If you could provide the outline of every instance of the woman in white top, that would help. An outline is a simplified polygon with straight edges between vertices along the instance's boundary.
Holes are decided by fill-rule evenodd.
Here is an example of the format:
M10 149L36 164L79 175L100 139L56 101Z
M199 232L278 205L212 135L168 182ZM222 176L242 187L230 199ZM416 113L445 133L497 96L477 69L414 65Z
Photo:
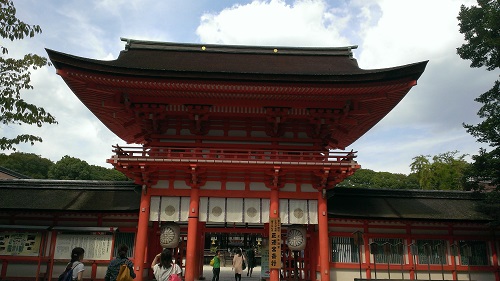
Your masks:
M164 249L160 254L156 255L151 265L156 281L167 281L171 274L176 274L181 276L182 270L179 265L172 262L172 252L168 249Z
M67 269L73 268L73 280L82 281L83 279L83 271L85 270L84 265L81 261L83 260L84 254L84 249L80 247L77 247L72 250L71 257L71 261L67 264Z
M235 274L235 281L241 281L241 276L243 272L243 268L242 266L244 261L246 261L246 259L244 255L242 255L242 253L241 249L237 249L233 259L232 268L234 270Z

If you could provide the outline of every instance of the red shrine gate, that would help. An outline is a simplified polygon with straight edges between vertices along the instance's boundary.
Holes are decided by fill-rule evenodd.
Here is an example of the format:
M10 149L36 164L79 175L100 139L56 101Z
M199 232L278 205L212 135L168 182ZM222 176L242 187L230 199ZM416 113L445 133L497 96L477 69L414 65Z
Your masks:
M308 182L322 174L311 174L306 171L320 165L328 172L337 170L354 171L358 166L352 152L314 152L258 150L244 152L240 150L228 149L202 149L158 147L148 148L115 147L116 155L110 160L119 170L124 169L132 175L137 172L136 176L142 175L144 167L157 171L175 169L180 163L189 167L188 175L172 173L168 176L155 178L156 184L151 186L145 195L149 197L149 220L154 222L156 237L159 237L160 223L173 222L187 226L184 230L187 239L180 243L176 258L182 265L182 260L186 259L186 272L190 270L188 264L189 240L198 239L197 253L196 278L202 273L203 255L203 245L206 237L205 233L253 233L260 234L266 242L269 238L270 204L273 184L280 184L278 206L274 215L280 218L283 225L280 263L277 268L282 280L293 280L298 275L310 280L314 276L313 257L318 255L317 249L310 247L296 251L289 249L287 242L289 230L301 225L306 226L302 243L317 243L319 237L316 232L319 221L318 210L319 202L325 202L327 198ZM196 207L192 207L191 202L193 188L192 183L203 179L203 185L197 190L198 196ZM156 251L149 253L149 261L161 248L156 238L151 239L148 248L154 243ZM188 225L194 208L198 210L197 223ZM197 238L189 237L189 229L195 225L198 230ZM286 182L286 177L280 177L281 167L285 167L290 179ZM323 216L327 217L325 208ZM248 174L249 169L255 170ZM274 170L275 174L267 173ZM228 223L234 227L227 227Z
M83 58L47 50L51 60L57 71L79 99L113 132L128 143L141 145L137 147L115 147L115 155L107 161L143 187L134 257L139 281L147 274L144 270L151 261L151 249L157 250L156 232L164 222L174 222L173 227L180 226L186 236L181 255L185 262L185 280L192 281L201 274L204 239L211 226L231 232L227 225L263 227L269 241L269 280L278 280L283 261L291 264L286 247L300 249L310 243L304 255L304 276L313 280L330 280L328 212L325 193L361 167L354 161L355 152L340 152L364 134L390 111L416 83L425 68L426 62L386 69L364 70L359 68L350 50L357 47L323 48L260 47L166 43L122 39L128 43L116 61L103 61Z

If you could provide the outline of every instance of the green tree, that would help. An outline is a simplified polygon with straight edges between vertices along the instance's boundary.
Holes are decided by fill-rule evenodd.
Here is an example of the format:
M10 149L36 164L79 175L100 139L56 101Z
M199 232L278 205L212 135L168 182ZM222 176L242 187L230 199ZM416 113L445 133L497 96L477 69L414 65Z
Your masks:
M500 177L500 172L498 167L500 167L500 153L490 152L486 152L486 149L481 148L478 155L472 155L473 162L466 171L465 179L466 177L467 181L465 182L466 186L465 185L466 190L473 190L494 189L494 188L498 189L498 180Z
M458 16L460 31L463 34L466 41L461 47L457 48L458 55L463 59L471 61L471 67L479 68L484 66L489 71L500 69L500 2L497 0L477 0L478 6L467 7L462 5ZM478 116L484 120L480 123L476 125L463 124L467 131L480 142L488 144L493 149L489 152L482 148L479 152L479 155L472 156L474 161L467 173L469 187L477 188L484 185L482 183L489 183L498 189L500 186L500 154L500 79L494 82L494 87L474 100L483 104L478 112Z
M124 181L128 179L121 173L113 169L94 165L89 165L87 162L77 158L71 157L66 155L50 167L48 174L48 179L69 180L99 180L120 181Z
M374 188L397 189L411 189L418 188L418 184L415 178L407 176L403 174L397 174L386 172L376 172L372 170L368 169L359 169L351 176L346 179L342 182L337 185L338 187L361 188Z
M0 154L0 166L35 179L48 179L48 172L50 168L54 163L48 159L32 153L15 152L9 155Z
M421 189L431 189L431 183L430 183L432 175L431 168L431 163L429 159L430 155L420 155L413 158L413 162L410 165L411 172L415 174L418 181L419 187Z
M466 41L461 47L457 48L457 53L462 59L471 60L471 67L481 67L486 66L488 70L493 70L499 67L500 61L500 2L497 0L477 0L478 6L473 6L469 7L462 5L458 16L460 31L463 34Z
M433 156L431 160L429 155L426 156L420 155L413 158L414 161L410 164L411 171L416 177L421 189L430 190L464 190L466 170L470 164L465 159L466 155L461 155L457 156L458 151L451 151Z
M35 70L48 64L47 59L35 54L26 54L23 58L19 59L8 57L8 48L4 45L0 45L1 54L0 59L0 121L4 126L8 126L12 124L22 125L23 124L36 124L39 128L45 123L52 124L57 123L54 117L42 108L27 102L21 97L21 91L33 89L31 83L31 74L30 70ZM42 31L39 25L29 25L20 20L16 16L16 10L12 1L8 0L0 0L0 36L11 41L21 40L27 37L33 37ZM15 145L21 143L33 143L43 141L40 137L30 134L21 134L11 138L4 136L0 138L0 150L7 150L11 149L15 150Z
M492 218L492 221L488 224L493 227L497 227L500 226L500 209L499 205L500 199L500 192L489 192L485 194L485 199L478 204L477 206L477 210L482 212L486 214Z
M94 180L119 181L125 181L129 179L122 173L112 168L107 168L99 166L93 165L90 166L92 178Z
M91 170L90 165L86 162L77 158L71 157L66 155L54 164L50 169L48 174L50 179L67 180L91 180Z

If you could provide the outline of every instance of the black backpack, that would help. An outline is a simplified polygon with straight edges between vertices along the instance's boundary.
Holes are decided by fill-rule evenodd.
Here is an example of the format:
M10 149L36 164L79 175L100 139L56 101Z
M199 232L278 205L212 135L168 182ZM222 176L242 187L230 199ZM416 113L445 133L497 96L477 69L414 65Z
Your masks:
M69 268L67 267L65 271L59 276L58 281L73 281L73 272L74 268L80 263L76 262L73 267Z

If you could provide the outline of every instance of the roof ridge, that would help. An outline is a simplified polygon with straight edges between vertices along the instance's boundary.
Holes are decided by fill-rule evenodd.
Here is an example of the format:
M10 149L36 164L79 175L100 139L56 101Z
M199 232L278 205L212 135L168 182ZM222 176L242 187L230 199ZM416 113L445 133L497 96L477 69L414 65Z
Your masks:
M0 188L25 189L35 189L39 188L50 189L81 189L85 190L94 189L122 189L127 188L134 189L140 186L130 181L108 181L86 180L64 180L42 179L7 179L5 180L0 180Z
M345 195L352 194L356 194L357 196L370 197L401 197L424 198L436 198L459 199L469 200L472 199L482 199L485 195L479 192L471 191L449 190L430 190L408 189L397 189L353 188L339 187L332 189L329 193L329 197L334 196L334 194Z
M20 179L30 179L30 177L20 173L4 167L0 166L0 172L17 178Z
M265 46L259 45L237 45L215 44L191 43L186 43L166 42L158 41L138 40L122 37L120 40L126 42L125 50L136 49L147 49L166 50L189 51L213 52L236 53L257 53L280 54L297 54L320 55L346 55L352 57L352 50L357 49L357 45L346 46L342 47L296 47L277 45L269 45Z

